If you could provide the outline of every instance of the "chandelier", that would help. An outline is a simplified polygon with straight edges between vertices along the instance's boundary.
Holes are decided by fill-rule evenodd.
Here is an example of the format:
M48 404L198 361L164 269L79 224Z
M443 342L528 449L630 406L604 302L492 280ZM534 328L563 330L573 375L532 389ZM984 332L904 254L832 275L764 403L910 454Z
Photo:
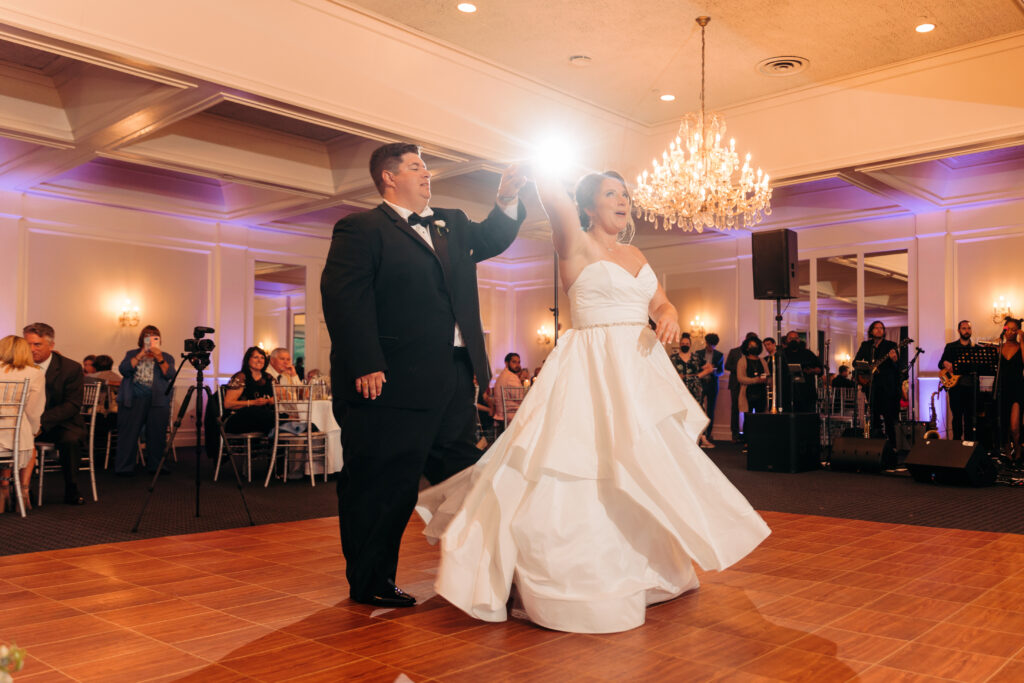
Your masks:
M660 160L654 159L652 172L645 170L637 179L637 188L633 197L637 216L653 222L667 230L676 225L684 230L702 232L704 228L732 229L739 227L751 227L771 213L769 176L760 169L751 169L749 152L741 166L735 148L735 139L730 139L727 147L723 144L726 128L724 117L719 113L705 111L705 29L711 18L704 16L695 19L701 29L701 76L700 111L683 116L678 134Z

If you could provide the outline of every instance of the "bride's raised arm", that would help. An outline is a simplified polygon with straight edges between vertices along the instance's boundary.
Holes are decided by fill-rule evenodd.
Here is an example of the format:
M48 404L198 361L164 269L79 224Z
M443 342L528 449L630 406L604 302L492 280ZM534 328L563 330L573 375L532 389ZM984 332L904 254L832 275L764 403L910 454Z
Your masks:
M534 179L539 197L552 229L552 240L559 258L565 260L582 250L584 237L575 203L560 181L552 174L536 173Z

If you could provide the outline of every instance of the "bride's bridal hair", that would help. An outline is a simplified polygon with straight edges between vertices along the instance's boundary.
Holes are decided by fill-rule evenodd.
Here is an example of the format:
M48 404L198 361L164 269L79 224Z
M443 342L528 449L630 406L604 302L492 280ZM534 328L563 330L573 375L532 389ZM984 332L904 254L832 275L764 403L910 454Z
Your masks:
M603 181L607 179L613 179L621 182L629 195L629 189L623 177L617 171L606 171L602 173L590 173L580 178L575 187L574 194L581 227L583 231L590 231L591 221L586 209L594 209L597 194ZM631 209L627 218L627 227L617 235L617 241L624 244L629 244L635 233L635 227ZM632 207L632 201L630 195L630 210Z

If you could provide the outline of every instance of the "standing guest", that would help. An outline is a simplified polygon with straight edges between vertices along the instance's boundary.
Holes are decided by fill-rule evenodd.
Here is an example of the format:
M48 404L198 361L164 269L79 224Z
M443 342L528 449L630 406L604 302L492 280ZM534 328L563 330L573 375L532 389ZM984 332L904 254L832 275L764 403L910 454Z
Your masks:
M117 421L118 439L115 463L115 473L120 476L132 476L134 472L138 441L144 429L148 456L146 466L149 473L155 473L164 454L170 414L170 398L167 393L169 381L174 373L174 358L161 349L161 332L156 326L147 325L140 331L137 348L128 351L118 367L123 380L117 395L118 415Z
M306 377L304 365L304 357L300 356L296 358L294 366L297 374L300 380L304 382L306 381Z
M225 421L225 431L231 433L270 433L275 427L273 380L264 370L268 364L265 352L255 345L245 351L241 370L232 376L225 390L224 405L226 411L237 411Z
M739 405L740 385L736 372L738 361L743 355L743 349L746 342L757 337L756 333L748 331L742 343L729 351L724 362L724 369L730 373L728 388L730 392L730 426L733 443L738 443L742 441L740 436Z
M504 427L505 419L502 396L502 387L523 387L521 359L518 353L511 352L504 357L505 367L497 377L492 394L494 405L494 418L498 434Z
M1024 403L1024 343L1021 330L1021 320L1008 316L1004 319L1004 326L1001 336L1000 353L998 368L998 401L1000 408L1000 423L1003 434L1000 435L1000 446L1008 439L1010 450L1010 468L1019 472L1022 466L1021 447L1022 407Z
M863 361L876 365L877 369L868 385L863 388L868 395L870 404L871 430L878 432L884 424L885 437L896 450L895 431L899 408L900 393L900 375L898 346L890 340L885 339L885 324L877 319L871 323L868 329L868 339L861 343L854 361Z
M708 362L702 362L703 358L698 352L692 351L692 341L690 333L684 331L680 336L678 351L670 355L670 360L685 385L698 404L703 400L704 378L713 373L713 366ZM697 443L703 448L714 448L714 444L710 442L702 430Z
M45 372L46 406L40 420L42 431L36 438L37 443L53 443L57 447L65 483L64 503L76 505L84 504L84 499L79 493L77 479L81 464L81 443L86 434L81 408L83 400L83 383L84 377L81 366L76 362L54 351L54 330L50 325L43 323L34 323L23 328L23 334L31 349L33 360Z
M265 368L266 375L269 375L273 382L284 385L300 385L304 382L299 376L296 368L292 365L291 356L289 350L282 347L278 347L271 352L269 358L269 366Z
M94 355L87 355L83 360L82 364L83 372L86 376L93 374L96 370L94 363L96 356Z
M709 333L704 337L705 347L697 351L698 362L701 367L708 363L714 368L712 372L703 378L703 392L705 404L705 411L709 420L709 425L704 435L709 443L713 443L712 436L717 398L719 390L719 379L724 371L724 355L716 348L720 340L716 333Z
M739 409L741 413L754 412L764 412L767 407L767 389L766 385L769 380L767 366L760 356L763 349L762 343L757 338L745 341L744 354L737 363L737 380L740 384Z
M28 394L25 399L18 444L13 444L13 432L0 432L0 452L14 452L15 468L18 472L25 509L31 508L28 492L35 461L34 437L40 426L40 420L46 404L44 372L34 363L30 345L24 338L12 335L0 339L0 382L22 382L29 379ZM6 510L9 502L14 503L12 507L17 508L17 504L11 501L12 468L0 469L0 514ZM15 408L4 408L4 416L16 415Z
M471 222L462 210L430 208L430 173L415 144L391 143L372 152L369 173L384 201L372 210L351 214L337 222L321 282L323 309L332 344L332 378L335 412L345 419L341 437L346 459L338 480L339 522L351 599L376 606L410 607L416 600L395 586L400 540L416 503L421 475L434 484L475 463L481 452L475 448L474 375L480 387L489 385L490 376L479 309L476 264L504 252L514 241L526 212L517 195L526 179L512 167L503 174L497 193L497 204L483 222Z
M973 440L974 433L973 416L971 409L975 379L973 373L965 373L960 375L955 385L947 388L951 417L953 440ZM963 354L975 347L971 341L972 329L970 321L962 319L958 324L958 338L946 344L937 368L951 378L954 371L954 363L958 362Z

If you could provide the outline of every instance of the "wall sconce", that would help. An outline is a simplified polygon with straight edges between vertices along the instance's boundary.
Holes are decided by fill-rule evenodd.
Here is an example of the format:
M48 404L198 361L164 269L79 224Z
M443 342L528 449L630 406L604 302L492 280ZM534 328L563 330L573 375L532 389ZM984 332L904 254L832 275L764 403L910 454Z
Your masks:
M541 345L550 345L552 342L552 336L549 327L544 325L537 329L537 343Z
M136 306L132 307L130 300L126 299L120 313L118 320L121 327L133 327L138 325L140 320L139 308Z
M704 321L702 321L699 315L690 321L690 333L692 338L703 338L705 335L705 328Z
M840 366L844 365L849 366L852 360L850 354L843 352L845 353L838 354L835 359L838 365Z
M993 323L999 324L1003 322L1006 317L1013 317L1013 313L1009 302L1002 295L997 300L993 302L993 306L992 319Z

